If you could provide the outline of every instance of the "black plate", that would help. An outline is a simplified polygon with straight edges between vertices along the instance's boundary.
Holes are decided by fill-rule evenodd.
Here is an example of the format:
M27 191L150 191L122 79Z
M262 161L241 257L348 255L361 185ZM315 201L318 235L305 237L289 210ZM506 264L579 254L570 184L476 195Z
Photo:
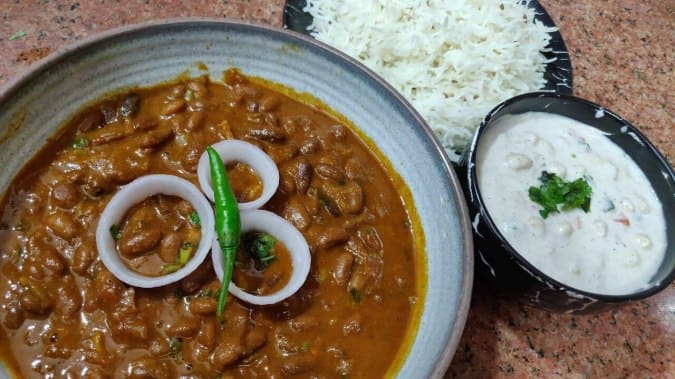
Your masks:
M547 91L553 91L564 94L572 94L573 81L572 76L572 69L570 57L562 36L559 31L551 33L550 46L553 50L543 54L547 59L556 58L553 62L548 63L544 75L547 82L545 86L542 90ZM306 0L287 0L285 4L284 13L284 27L291 30L308 35L307 27L311 24L313 19L311 15L302 10L306 5ZM551 27L556 26L551 18L538 1L533 0L531 1L526 1L528 7L533 8L536 13L536 19L545 25Z

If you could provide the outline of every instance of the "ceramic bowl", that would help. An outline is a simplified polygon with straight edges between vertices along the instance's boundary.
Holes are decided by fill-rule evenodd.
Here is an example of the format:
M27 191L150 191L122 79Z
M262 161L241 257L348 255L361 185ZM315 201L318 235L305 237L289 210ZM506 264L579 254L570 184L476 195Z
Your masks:
M498 283L525 297L531 304L555 311L582 313L601 310L650 296L667 287L675 277L675 186L675 178L672 168L667 161L640 131L621 117L597 104L573 96L551 93L539 92L521 95L507 100L493 109L485 118L475 133L473 139L460 164L462 168L462 183L465 190L476 243L476 252L483 266L480 272L493 277ZM666 223L667 246L664 260L646 287L636 292L624 295L605 295L581 290L557 281L542 272L518 253L500 233L484 203L477 180L475 163L481 137L502 117L532 111L549 113L565 116L589 125L601 131L609 140L617 145L634 160L647 177L662 205Z
M422 299L423 309L414 339L396 375L400 378L424 377L441 378L445 371L458 344L468 312L473 272L473 246L466 208L457 178L443 150L424 121L400 95L380 78L360 64L337 51L309 38L290 31L218 20L183 19L142 24L100 34L52 55L3 88L0 94L0 161L4 165L0 175L0 192L4 192L9 182L19 169L45 142L63 122L87 104L112 91L134 86L146 86L173 79L184 73L201 76L205 64L211 77L219 80L225 68L236 67L248 75L258 76L313 95L357 125L363 133L375 143L410 189L425 237L426 245L419 253L426 255L426 296Z

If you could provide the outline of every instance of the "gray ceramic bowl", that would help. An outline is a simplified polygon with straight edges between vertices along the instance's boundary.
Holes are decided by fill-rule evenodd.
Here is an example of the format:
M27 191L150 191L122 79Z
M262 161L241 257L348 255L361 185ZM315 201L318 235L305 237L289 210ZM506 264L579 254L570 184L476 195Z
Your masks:
M337 51L299 34L278 29L212 20L186 19L148 23L107 32L81 42L51 56L5 87L0 95L0 161L4 167L0 174L0 192L4 192L9 182L22 165L36 152L61 124L87 103L122 87L149 85L172 79L189 69L195 75L200 75L196 62L206 63L213 78L219 78L225 68L238 67L246 74L257 76L312 94L349 119L374 141L410 188L426 239L427 286L421 319L413 344L398 374L400 378L442 377L458 344L468 312L473 273L473 247L466 207L457 178L445 154L422 119L396 91L368 69Z

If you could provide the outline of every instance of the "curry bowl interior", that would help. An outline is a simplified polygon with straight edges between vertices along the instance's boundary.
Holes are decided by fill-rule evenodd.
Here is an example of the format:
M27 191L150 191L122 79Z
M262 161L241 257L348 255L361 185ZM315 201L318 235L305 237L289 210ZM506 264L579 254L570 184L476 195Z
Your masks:
M475 195L481 211L495 240L495 245L500 246L523 266L554 287L559 288L596 299L612 302L645 298L667 287L675 277L675 203L672 198L675 191L675 174L665 158L639 130L616 114L592 102L569 95L545 93L529 93L512 98L497 106L486 118L477 132L472 142L468 158L469 163L467 174L475 185L476 191ZM662 205L665 218L667 242L664 259L646 288L629 294L621 295L604 295L580 290L555 280L540 271L515 250L503 236L491 218L480 193L480 189L477 184L477 175L475 166L477 151L480 147L480 136L500 118L506 115L521 114L527 112L542 112L560 115L579 121L599 130L612 142L622 149L637 165L647 177Z
M0 173L0 192L5 192L11 179L55 132L65 122L83 107L109 93L136 86L146 86L168 81L188 72L192 76L204 74L202 62L214 80L219 80L223 71L231 67L239 68L246 75L257 76L314 96L351 121L368 138L373 141L410 189L425 238L424 251L417 252L426 256L426 290L419 324L408 353L398 373L399 377L441 377L459 341L468 309L473 269L472 243L463 199L453 170L429 129L413 109L381 79L347 57L308 38L277 29L219 21L189 19L150 23L116 30L93 37L49 58L6 87L0 98L0 159L5 167Z

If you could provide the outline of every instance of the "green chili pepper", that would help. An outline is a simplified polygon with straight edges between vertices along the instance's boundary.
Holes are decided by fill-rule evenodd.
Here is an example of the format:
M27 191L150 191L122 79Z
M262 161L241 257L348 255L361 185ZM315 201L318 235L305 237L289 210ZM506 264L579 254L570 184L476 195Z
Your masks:
M225 303L232 274L235 259L240 240L240 233L241 225L237 201L228 179L224 164L218 153L212 148L208 146L207 151L209 159L215 207L215 225L216 233L223 256L223 278L218 301L217 316L220 320Z

